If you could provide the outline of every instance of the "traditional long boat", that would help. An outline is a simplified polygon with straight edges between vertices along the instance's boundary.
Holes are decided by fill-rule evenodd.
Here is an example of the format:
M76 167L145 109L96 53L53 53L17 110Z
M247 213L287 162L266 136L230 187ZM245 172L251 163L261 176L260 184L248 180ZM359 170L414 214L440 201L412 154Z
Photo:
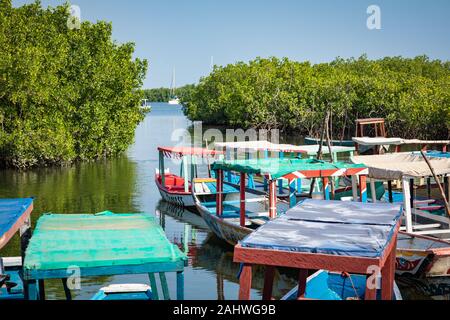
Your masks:
M309 179L316 178L322 180L323 190L323 199L331 200L330 185L330 179L349 175L356 186L359 179L360 192L358 196L356 187L354 188L353 199L367 202L366 181L367 168L363 165L357 165L345 163L332 163L311 159L261 159L218 161L213 164L212 169L216 171L217 183L216 201L206 201L201 199L194 189L193 194L197 209L211 230L220 238L234 245L245 236L269 220L274 218L297 204L297 196L295 186L298 179ZM224 172L233 171L238 173L240 177L240 186L239 193L224 194L221 189L224 184ZM246 175L262 176L268 181L268 195L264 192L247 187ZM288 201L278 201L276 194L276 181L282 177L289 181L290 191Z
M405 215L405 229L408 233L412 233L420 235L430 235L441 238L445 238L450 236L450 218L447 214L443 216L426 210L422 210L425 201L415 199L415 192L414 185L419 181L423 179L431 179L433 176L428 165L421 155L412 153L395 153L391 154L364 156L356 156L351 158L351 161L356 164L365 164L369 169L369 179L388 182L388 196L389 202L394 202L394 195L392 187L393 181L401 181L402 189L402 197ZM450 194L449 182L450 168L450 159L442 157L430 157L429 161L437 176L443 178L448 199Z
M159 167L155 173L155 181L162 198L166 201L182 207L190 208L194 208L195 204L192 195L192 185L191 180L198 177L198 169L199 159L206 159L207 163L212 158L223 154L219 151L193 147L159 147ZM197 180L198 185L206 196L210 196L215 194L216 182L210 175L202 180ZM181 160L180 173L179 175L171 173L165 163L165 158L168 158ZM236 189L231 186L227 185L223 192L236 192Z
M21 256L15 257L0 257L0 300L15 300L24 299L24 289L22 277L20 275L22 267L22 259L27 246L29 238L31 234L31 224L30 219L33 208L33 198L25 198L23 199L0 199L0 250L11 240L14 235L20 231L21 241Z
M234 262L243 264L240 276L240 284L239 299L249 300L252 277L252 267L256 265L266 265L263 300L272 300L273 275L276 267L285 267L298 269L298 284L295 299L306 299L371 300L376 299L391 300L395 297L394 286L395 254L401 215L400 206L390 204L376 205L366 203L344 202L339 203L322 200L307 200L278 218L267 223L241 241L234 249ZM310 270L328 270L328 272L316 274L326 278L314 282L310 277L309 287L307 277ZM326 214L326 209L339 204L340 215ZM332 272L340 272L344 277L333 277ZM354 274L364 275L362 279ZM380 278L380 287L376 284ZM358 285L362 282L361 289ZM341 289L339 294L337 288Z

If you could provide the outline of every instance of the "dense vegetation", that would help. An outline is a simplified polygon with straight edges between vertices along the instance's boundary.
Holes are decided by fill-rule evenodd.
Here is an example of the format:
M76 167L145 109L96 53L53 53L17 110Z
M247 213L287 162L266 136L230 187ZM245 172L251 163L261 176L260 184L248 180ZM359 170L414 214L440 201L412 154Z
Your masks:
M259 58L248 63L239 63L215 68L214 72L207 77L201 79L188 98L183 100L186 115L192 120L201 120L207 123L229 125L242 127L271 128L294 130L298 133L318 136L322 130L324 115L331 111L331 131L333 138L352 137L355 132L355 118L382 117L386 119L389 136L411 137L435 139L449 137L450 121L450 62L432 61L425 56L408 59L400 57L388 57L383 59L372 61L363 56L357 59L337 59L330 63L312 65L308 62L297 62L278 58L263 59Z
M147 89L143 90L144 92L144 98L151 102L167 102L171 98L171 90L168 88L156 88L152 89ZM191 92L195 86L191 84L192 85L186 85L175 90L175 95L182 100L184 100L188 99Z
M112 25L105 22L92 23L83 21L80 28L69 28L68 21L70 16L67 5L44 9L39 2L13 9L10 0L0 0L0 165L23 168L40 165L64 163L79 159L95 159L118 153L126 149L133 139L135 128L145 115L139 106L142 95L140 88L147 69L147 61L133 60L134 44L128 43L119 45L111 39Z

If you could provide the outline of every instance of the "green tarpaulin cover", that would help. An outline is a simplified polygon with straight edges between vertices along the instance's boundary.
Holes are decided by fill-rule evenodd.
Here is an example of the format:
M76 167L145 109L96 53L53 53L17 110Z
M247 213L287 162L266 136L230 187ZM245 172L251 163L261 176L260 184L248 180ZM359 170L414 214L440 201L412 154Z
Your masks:
M162 229L153 218L142 214L115 214L108 211L94 215L88 214L46 214L39 219L27 250L24 265L24 270L45 270L64 269L74 265L80 268L103 267L155 263L174 262L187 259L186 255L179 250L179 248L169 242Z
M224 160L215 162L212 167L213 170L235 171L250 174L270 175L272 179L278 179L290 173L298 171L330 170L354 168L365 168L366 166L359 164L352 164L340 162L332 163L320 160L310 159L285 159L278 158L260 159L237 160Z

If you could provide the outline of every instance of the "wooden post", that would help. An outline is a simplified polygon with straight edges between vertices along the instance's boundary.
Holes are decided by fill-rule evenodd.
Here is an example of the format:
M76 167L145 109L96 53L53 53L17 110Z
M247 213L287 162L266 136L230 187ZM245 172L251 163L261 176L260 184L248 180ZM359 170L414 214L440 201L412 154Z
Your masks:
M186 193L189 192L189 178L188 165L187 156L183 156L182 161L183 165L184 179L184 190Z
M367 190L366 177L365 175L361 175L359 176L360 188L360 202L367 202Z
M178 271L176 276L177 288L177 300L184 300L184 272L182 271Z
M358 191L357 176L351 176L352 187L352 191L353 201L358 201Z
M220 217L221 215L222 217L223 209L223 191L222 193L223 187L223 170L217 170L217 175L216 173L217 178L216 195L216 215Z
M375 181L374 179L370 179L370 183L371 193L372 203L376 203L377 202L377 198L376 191Z
M382 279L381 288L381 296L382 300L393 300L393 292L395 276L396 252L397 235L390 241L393 241L394 245L390 253L389 254L384 266L381 272Z
M322 180L323 185L323 189L324 199L326 200L330 200L330 194L329 181L328 177L323 177Z
M239 300L250 300L250 293L252 282L252 265L250 264L244 264L242 270L240 277L240 285L239 296Z
M72 300L71 292L69 288L68 287L67 282L67 278L60 279L62 280L63 287L65 294L66 300L68 301Z
M160 278L160 281L163 293L164 300L170 300L170 296L168 287L166 277L164 272L160 272L159 274Z
M231 160L231 152L230 148L227 148L226 151L226 160ZM227 174L227 182L231 183L232 181L232 175L231 171L228 171Z
M269 180L269 215L270 219L275 219L277 215L276 205L277 201L276 188L276 180Z
M388 189L389 203L393 203L393 195L392 186L392 182L390 179L388 182Z
M263 296L262 299L265 300L271 300L272 298L273 284L275 273L275 267L271 266L266 266L264 284L263 292Z
M289 180L289 202L290 208L296 207L295 206L297 201L296 200L296 189L295 185L296 181L293 179L291 180Z
M278 189L279 189L278 191L280 195L284 193L283 186L283 178L280 178L278 181ZM279 152L279 158L282 159L284 158L284 154L283 152Z
M44 281L43 279L39 279L38 281L39 293L39 300L44 301L45 301L45 286Z
M245 227L246 217L246 193L245 195L246 189L246 174L241 172L240 177L240 225L241 227Z
M159 152L160 169L161 183L164 188L165 186L165 176L164 159L164 155L162 151Z
M427 177L427 195L428 199L431 199L431 177Z
M264 191L268 191L268 181L266 177L262 178L264 179ZM269 158L269 153L268 149L265 149L264 152L264 158L267 159Z
M406 230L409 234L413 232L412 219L412 214L411 209L412 211L411 202L410 186L410 182L408 177L403 177L402 180L402 184L404 203L404 210L406 225Z
M371 282L374 281L370 278L375 276L375 274L371 274L366 276L366 287L364 300L376 300L376 293L377 291L376 284L374 288L370 285L372 285ZM375 281L377 281L376 279Z
M154 300L159 300L159 297L157 285L154 273L150 273L148 274L149 278L150 284L153 297Z
M297 299L300 299L305 297L306 289L306 285L308 274L308 270L306 269L300 269L299 272L298 282L298 286Z

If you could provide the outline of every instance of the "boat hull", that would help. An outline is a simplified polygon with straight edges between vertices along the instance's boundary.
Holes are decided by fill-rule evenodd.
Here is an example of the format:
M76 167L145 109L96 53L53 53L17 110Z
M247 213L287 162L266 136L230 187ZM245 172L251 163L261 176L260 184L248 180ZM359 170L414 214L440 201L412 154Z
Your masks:
M156 178L155 181L161 196L163 200L172 204L177 205L181 207L187 207L185 208L195 207L195 204L192 193L188 192L189 193L177 192L171 192L163 187Z
M253 231L252 229L241 227L235 224L227 222L226 220L213 215L204 207L201 204L197 203L196 204L197 209L207 225L212 232L219 238L225 241L229 244L233 246L235 245Z

